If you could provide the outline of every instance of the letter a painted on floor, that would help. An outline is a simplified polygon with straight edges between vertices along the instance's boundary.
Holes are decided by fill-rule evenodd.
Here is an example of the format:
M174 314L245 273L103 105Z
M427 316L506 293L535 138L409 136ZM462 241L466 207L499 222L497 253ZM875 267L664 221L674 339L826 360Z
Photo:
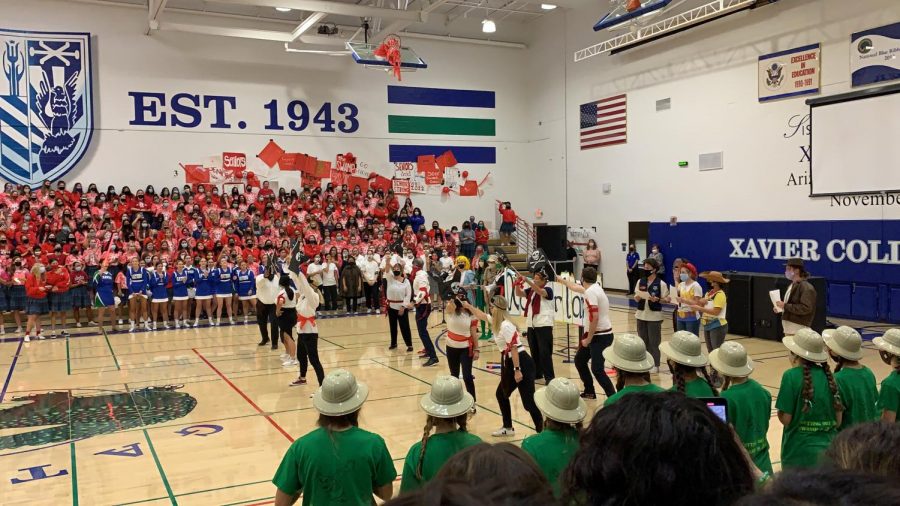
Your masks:
M128 457L138 457L143 455L143 452L140 447L140 443L134 443L129 445L124 445L122 450L111 449L95 453L95 455L106 455Z
M47 464L45 465L37 466L20 469L17 471L28 472L31 477L26 479L12 478L11 481L12 484L19 484L32 481L61 476L68 475L68 471L64 469L55 474L48 475L44 468L50 467L53 464Z

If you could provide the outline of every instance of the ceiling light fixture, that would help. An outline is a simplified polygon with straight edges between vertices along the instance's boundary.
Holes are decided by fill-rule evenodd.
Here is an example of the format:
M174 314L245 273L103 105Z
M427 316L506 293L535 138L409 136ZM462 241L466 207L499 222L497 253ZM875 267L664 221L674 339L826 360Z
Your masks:
M553 4L542 3L541 5L541 9L544 10L548 11L553 10L557 8L557 5Z
M492 20L486 19L482 21L482 29L483 33L495 33L497 28L496 27L496 23Z
M275 7L275 10L279 12L291 12L292 10L291 8L283 7Z

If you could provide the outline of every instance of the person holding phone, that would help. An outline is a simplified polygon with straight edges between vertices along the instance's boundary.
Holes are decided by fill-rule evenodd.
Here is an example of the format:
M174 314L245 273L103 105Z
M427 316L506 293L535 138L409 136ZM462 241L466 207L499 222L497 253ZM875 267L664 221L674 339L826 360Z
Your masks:
M772 397L768 390L750 377L754 369L754 364L740 343L729 341L711 352L709 356L710 365L725 379L721 395L727 402L727 415L728 423L733 426L744 447L759 470L765 473L773 474L767 437L771 415L771 405Z

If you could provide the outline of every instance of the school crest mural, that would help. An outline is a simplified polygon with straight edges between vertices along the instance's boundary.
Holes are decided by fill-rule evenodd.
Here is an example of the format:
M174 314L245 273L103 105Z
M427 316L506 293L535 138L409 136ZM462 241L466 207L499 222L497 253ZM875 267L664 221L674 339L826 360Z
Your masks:
M59 179L78 164L90 144L93 129L92 86L90 33L43 32L0 29L0 45L3 75L0 79L0 176L11 182L35 187L45 180Z

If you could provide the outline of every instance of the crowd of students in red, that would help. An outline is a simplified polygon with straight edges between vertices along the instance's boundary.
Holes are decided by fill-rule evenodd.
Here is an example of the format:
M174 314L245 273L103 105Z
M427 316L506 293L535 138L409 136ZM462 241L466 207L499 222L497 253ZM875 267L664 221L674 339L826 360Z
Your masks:
M177 260L191 259L196 266L203 259L217 266L223 257L236 269L243 260L256 272L270 254L286 258L295 240L302 240L305 255L332 262L339 268L371 253L383 258L386 253L420 256L465 255L472 258L476 245L486 245L490 234L483 221L472 218L445 231L435 220L429 228L422 213L407 197L403 202L391 191L329 186L325 188L274 191L266 181L261 188L246 187L222 193L216 186L192 185L155 190L152 185L142 189L108 187L102 193L94 183L84 188L80 182L69 188L65 181L46 182L36 190L7 183L0 198L0 309L0 331L5 331L6 314L11 314L20 333L23 313L35 318L50 312L53 333L57 317L61 323L71 309L76 326L81 327L80 309L87 309L92 324L93 277L104 263L121 291L127 286L122 273L135 257L141 266L172 271Z

